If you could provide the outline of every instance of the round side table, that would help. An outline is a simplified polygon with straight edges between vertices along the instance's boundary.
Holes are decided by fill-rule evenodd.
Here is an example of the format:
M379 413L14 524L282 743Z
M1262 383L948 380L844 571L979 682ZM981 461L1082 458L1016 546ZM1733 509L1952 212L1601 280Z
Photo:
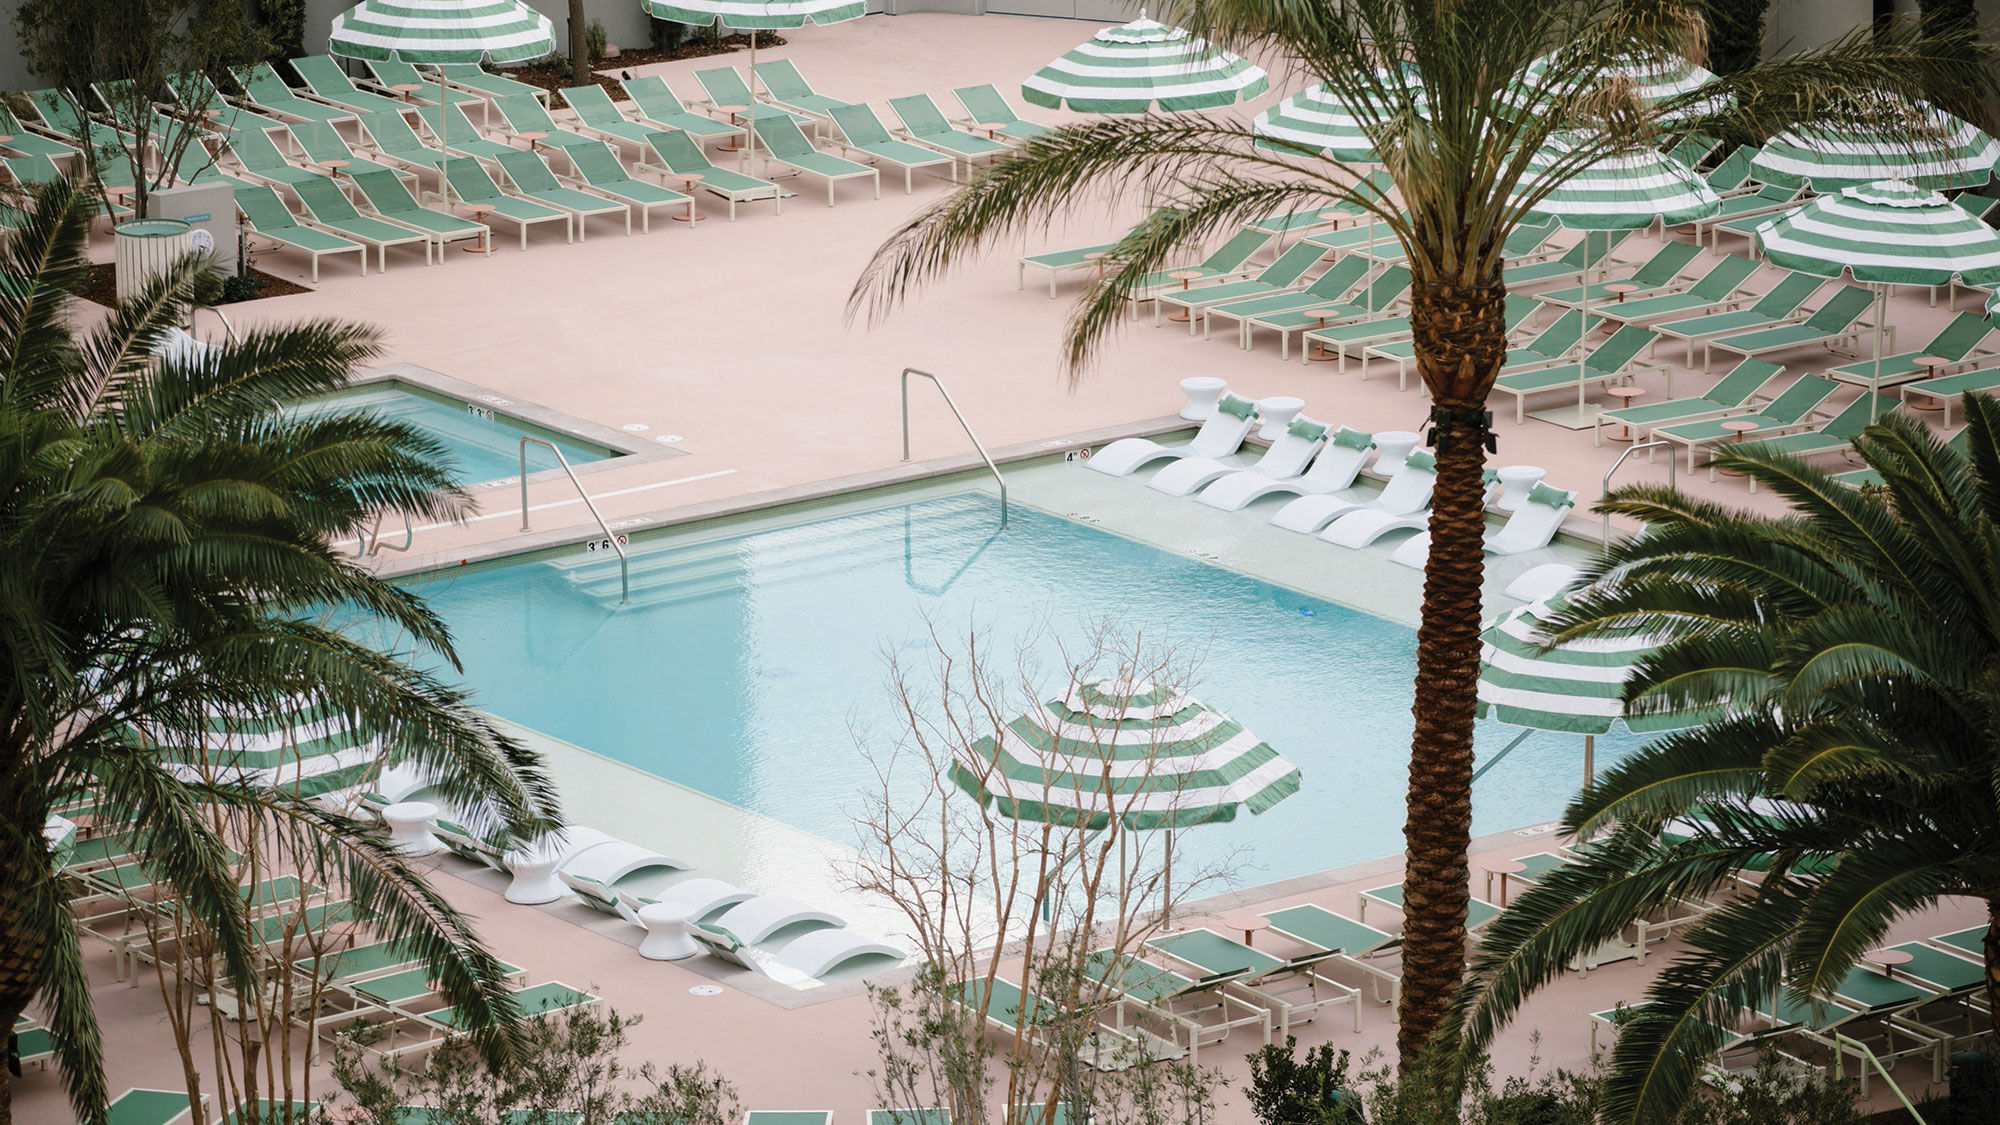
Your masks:
M1627 282L1608 283L1603 287L1606 292L1614 295L1615 302L1622 303L1627 295L1637 291L1640 287L1635 284Z
M1391 430L1379 432L1373 435L1378 452L1373 465L1376 472L1387 474L1401 468L1404 460L1416 447L1421 439L1418 432Z
M1198 376L1181 379L1180 387L1188 400L1179 412L1180 417L1193 421L1205 421L1212 416L1226 387L1226 381L1222 378L1207 376Z
M496 209L495 204L481 203L469 203L463 205L463 209L470 214L475 222L480 222L485 227L474 246L464 248L467 252L491 253L491 226L485 224L485 216Z
M1527 865L1519 860L1506 859L1487 862L1482 865L1487 877L1486 881L1487 893L1491 894L1493 877L1498 875L1500 886L1497 904L1504 907L1508 897L1508 882L1511 877L1525 873Z
M1870 950L1863 955L1864 960L1881 968L1885 977L1894 979L1896 967L1910 963L1914 955L1907 950L1885 947Z
M1092 251L1083 255L1084 260L1094 263L1096 270L1096 279L1102 281L1105 276L1105 262L1112 256L1106 251Z
M1192 281L1203 276L1203 272L1199 270L1175 270L1166 275L1171 279L1180 281L1182 293L1189 289ZM1172 321L1185 322L1191 319L1191 315L1188 309L1184 307L1167 318Z
M669 173L663 173L663 179L678 180L681 184L681 192L689 197L686 215L675 214L669 217L676 221L692 224L702 221L695 204L694 193L695 187L706 177L701 173Z
M740 126L738 119L749 108L741 105L715 105L714 110L727 114L728 124ZM733 136L726 143L717 147L721 151L736 152L746 147Z
M1620 408L1630 406L1632 400L1642 396L1647 392L1642 388L1631 386L1618 386L1605 389L1606 395L1618 399ZM1604 435L1610 440L1630 442L1636 440L1638 432L1636 428L1628 424L1621 423L1614 432L1609 432Z
M1226 929L1243 931L1245 945L1254 947L1254 934L1271 928L1271 920L1253 913L1240 913L1226 916L1219 920Z
M1733 419L1720 422L1720 428L1733 434L1733 441L1740 444L1746 433L1756 430L1761 425L1757 421L1745 419ZM1733 476L1739 476L1743 475L1740 470L1724 468L1719 471L1724 475Z
M1342 358L1342 353L1327 349L1323 343L1310 340L1302 336L1302 346L1306 360L1310 362L1324 362ZM1316 322L1316 330L1324 330L1328 320L1334 316L1346 314L1348 310L1340 305L1306 310L1303 315L1313 318Z
M510 903L529 905L541 904L555 901L563 896L566 887L555 873L564 857L559 846L532 845L526 848L510 851L502 855L502 863L513 878L503 896Z
M1953 361L1947 357L1932 355L1917 356L1913 364L1924 369L1926 380L1934 379L1942 367L1950 365ZM1921 401L1912 401L1905 397L1905 404L1915 409L1932 411L1944 409L1945 403L1940 397L1933 395L1921 396Z
M540 141L547 139L548 133L539 131L527 131L517 134L517 136L528 141L530 145L530 150L534 151L538 149Z
M402 83L390 86L391 91L400 95L405 102L413 102L415 93L425 88L423 84L417 83Z
M1512 512L1518 509L1536 484L1546 476L1546 470L1542 467L1526 465L1512 465L1499 468L1495 475L1503 487L1503 491L1495 506L1500 512Z
M694 918L693 910L683 903L659 902L642 906L636 913L647 932L638 949L641 956L653 960L679 960L695 955L700 948L687 931Z
M1283 435L1290 424L1303 410L1305 403L1303 399L1289 396L1276 396L1257 400L1257 411L1264 421L1258 435L1265 440L1274 441Z
M379 815L389 830L389 843L394 850L405 856L416 857L432 855L443 847L431 831L432 822L439 812L438 806L430 802L412 801L388 805L380 810Z
M349 161L342 159L331 159L327 160L314 162L315 167L326 169L330 175L337 177L341 174L341 170L349 166Z

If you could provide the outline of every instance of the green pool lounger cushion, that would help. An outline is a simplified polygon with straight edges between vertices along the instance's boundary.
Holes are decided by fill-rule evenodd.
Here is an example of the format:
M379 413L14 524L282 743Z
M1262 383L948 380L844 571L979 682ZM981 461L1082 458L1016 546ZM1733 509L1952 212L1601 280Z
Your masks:
M532 1016L594 1004L599 1001L599 997L559 982L548 982L516 991L512 995L524 1016ZM469 1025L465 1016L458 1008L447 1008L422 1014L421 1019L452 1032L463 1030Z
M879 171L874 167L821 152L813 147L810 141L794 122L778 118L759 118L752 123L758 137L764 142L766 159L822 179L826 183L828 207L835 205L834 185L841 180L865 177L873 181L875 198L880 199Z
M252 105L257 109L281 118L325 122L352 121L355 115L352 108L330 106L300 97L266 61L236 72L237 81L245 90Z
M905 173L906 195L912 191L913 173L917 169L944 165L955 179L956 164L952 158L934 150L897 139L866 104L833 107L831 115L843 139L843 147L901 168Z
M744 129L689 110L677 94L658 75L621 79L621 86L637 107L640 121L654 126L680 130L699 143L705 140L743 135Z
M418 108L417 115L433 138L455 155L462 155L490 161L517 149L512 145L488 138L475 126L462 108L454 104L447 107L431 106Z
M352 178L354 182L377 213L390 221L417 228L427 233L440 244L460 239L478 239L486 229L483 225L441 210L423 207L398 178L385 172L365 172ZM364 801L378 794L364 795Z
M702 150L697 140L680 130L649 132L647 141L665 169L676 174L694 174L703 177L694 186L729 201L729 218L734 222L737 203L767 199L777 201L776 208L781 212L782 198L777 185L769 181L714 165Z
M1601 430L1606 423L1626 425L1642 432L1650 427L1697 419L1746 408L1753 396L1783 370L1782 366L1763 360L1746 358L1730 369L1702 395L1599 412L1596 423L1597 437L1601 443Z
M421 958L414 944L406 941L390 940L327 953L319 957L307 957L294 960L291 965L299 972L317 975L330 984L345 984L405 968L419 962Z
M978 157L994 158L1013 152L1012 146L954 128L942 111L926 93L889 99L890 106L913 142L932 147L968 161Z
M1710 351L1718 349L1751 356L1829 342L1848 335L1873 302L1874 294L1858 285L1843 286L1802 323L1763 328L1711 339L1707 346Z
M485 104L481 95L440 84L436 79L426 76L410 63L398 60L392 61L363 60L377 84L387 90L399 85L422 87L411 92L410 102L422 106L434 106L442 99L454 105Z
M1476 933L1497 918L1501 912L1501 907L1477 898L1470 898L1468 902L1468 913L1466 924L1468 931ZM1360 896L1362 903L1376 902L1399 911L1403 909L1403 888L1400 883L1363 891Z
M1721 311L1725 305L1745 299L1740 292L1741 285L1760 268L1760 263L1735 255L1727 255L1683 291L1654 296L1632 297L1595 306L1593 311L1612 321L1627 323L1674 315L1689 316Z
M565 150L576 172L592 190L639 209L643 230L650 231L650 211L657 206L681 207L686 215L694 214L693 198L683 193L632 177L609 145L574 145Z
M644 145L646 133L653 128L628 119L600 85L589 85L580 87L570 87L559 90L565 102L576 115L582 131L637 145Z
M421 242L425 247L427 264L431 261L429 235L401 225L363 215L355 208L342 189L330 179L318 178L294 184L293 188L315 221L345 237L378 248L378 268L386 272L386 251L390 246Z
M489 72L478 63L440 63L433 68L448 84L485 94L500 96L513 95L530 95L546 102L549 94L542 88Z
M947 1108L905 1108L883 1109L870 1109L868 1116L868 1125L951 1125L951 1116Z
M1948 428L1953 425L1952 407L1966 392L1988 392L2000 387L2000 367L1988 367L1903 385L1901 389L1902 397L1907 401L1911 395L1920 395L1943 409L1943 424Z
M575 215L575 231L579 240L584 239L586 220L589 216L604 214L622 216L628 237L632 229L630 210L625 204L563 185L537 152L518 150L499 158L499 163L517 192L534 201ZM601 146L602 142L592 140L588 144Z
M1651 431L1652 437L1688 446L1688 470L1693 471L1696 449L1727 440L1746 440L1759 434L1768 436L1807 426L1808 420L1838 389L1839 384L1819 376L1801 375L1790 387L1755 412L1657 427ZM1738 430L1730 427L1727 423L1756 423L1751 428Z
M1927 343L1916 349L1832 368L1826 373L1832 378L1874 390L1923 378L1929 371L1916 360L1936 358L1949 361L1945 366L1956 365L1975 355L1979 346L1995 328L1994 322L1979 313L1963 312L1958 314Z
M1565 306L1577 304L1587 295L1593 304L1609 302L1614 305L1676 290L1682 273L1700 254L1699 248L1687 243L1669 241L1630 274L1572 287L1538 293L1536 298L1546 303ZM1611 285L1636 285L1636 290L1621 295L1607 288Z
M296 57L289 62L314 97L351 111L364 112L397 112L405 105L394 97L365 91L356 86L334 59L326 55Z
M410 166L436 171L443 166L444 153L425 144L400 112L365 112L360 115L361 127L376 151L382 158Z
M477 161L464 160L450 162L447 173L451 188L465 203L486 204L492 207L488 217L499 217L516 224L519 228L521 248L526 250L528 226L542 222L559 221L565 223L566 241L574 241L572 214L539 202L503 193Z
M1028 141L1054 132L1053 127L1020 118L996 86L987 84L954 89L954 95L968 113L967 121L991 128L1006 137L1016 141Z
M185 1092L138 1088L126 1091L111 1101L107 1120L110 1125L171 1125L189 1117L189 1097Z
M833 1115L831 1111L804 1110L752 1110L745 1114L744 1125L832 1125Z
M817 92L798 70L790 59L780 59L757 63L752 68L767 95L767 100L781 106L815 116L829 116L833 110L852 104Z
M1983 988L1985 979L1984 967L1980 962L1953 952L1920 942L1911 942L1888 948L1909 956L1909 961L1894 967L1897 975L1922 984L1942 994L1964 994Z
M508 126L516 135L533 132L545 134L535 142L560 148L572 144L596 140L560 126L550 115L541 101L529 94L500 95L491 99L492 105L500 111Z

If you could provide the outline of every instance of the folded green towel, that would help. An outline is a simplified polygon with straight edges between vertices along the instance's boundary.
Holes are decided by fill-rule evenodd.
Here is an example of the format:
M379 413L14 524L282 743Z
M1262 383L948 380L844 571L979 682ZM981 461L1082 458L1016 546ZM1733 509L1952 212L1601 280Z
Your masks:
M1542 504L1554 508L1558 508L1573 504L1577 493L1554 488L1538 481L1527 497L1525 502Z
M1248 420L1256 414L1255 402L1233 394L1225 394L1217 406L1217 410L1243 420Z
M1359 450L1365 450L1374 446L1372 434L1342 426L1331 439L1332 444Z
M1325 438L1329 429L1327 425L1315 422L1300 415L1287 425L1287 433L1292 436L1303 438L1309 441L1319 441Z

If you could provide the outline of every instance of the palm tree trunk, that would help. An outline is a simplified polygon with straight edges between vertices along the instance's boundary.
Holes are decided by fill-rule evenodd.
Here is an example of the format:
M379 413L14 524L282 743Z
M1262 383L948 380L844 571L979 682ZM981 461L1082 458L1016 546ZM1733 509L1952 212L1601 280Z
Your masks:
M567 11L568 46L572 73L571 78L573 85L581 86L591 83L591 60L588 48L588 36L587 17L583 0L568 0Z
M1411 321L1420 369L1433 398L1431 439L1437 458L1430 547L1418 635L1413 734L1407 802L1403 975L1397 1044L1400 1074L1409 1079L1462 979L1466 950L1474 707L1479 656L1484 520L1482 476L1491 417L1485 402L1505 352L1504 288L1497 276L1477 286L1426 281L1414 288Z
M41 953L47 937L28 931L28 920L34 913L28 906L34 891L28 880L34 864L17 855L0 862L0 1021L0 1025L12 1030L15 1020L39 991L42 967ZM0 1125L11 1125L11 1073L0 1066Z
M1996 1035L2000 1035L2000 898L1987 899L1989 922L1982 941L1985 972L1985 998L1988 1008L1990 1024Z

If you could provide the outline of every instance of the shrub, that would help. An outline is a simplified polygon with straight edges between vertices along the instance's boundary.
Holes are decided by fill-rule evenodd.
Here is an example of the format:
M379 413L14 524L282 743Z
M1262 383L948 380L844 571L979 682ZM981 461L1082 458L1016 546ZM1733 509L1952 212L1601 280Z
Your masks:
M1347 1088L1350 1056L1346 1050L1337 1052L1326 1043L1307 1052L1302 1060L1295 1054L1296 1038L1288 1035L1283 1046L1269 1045L1249 1056L1250 1080L1247 1092L1251 1109L1262 1125L1363 1125L1359 1095Z
M589 57L593 62L603 59L608 45L608 36L601 19L591 18L586 29L586 46Z

